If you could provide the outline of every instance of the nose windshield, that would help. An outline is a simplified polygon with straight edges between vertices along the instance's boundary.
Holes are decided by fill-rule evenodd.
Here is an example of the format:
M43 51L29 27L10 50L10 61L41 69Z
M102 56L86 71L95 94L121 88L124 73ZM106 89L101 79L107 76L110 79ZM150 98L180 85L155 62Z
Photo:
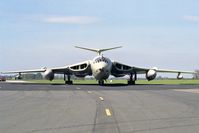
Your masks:
M102 57L97 57L99 58L96 58L94 62L96 63L103 62L108 63L108 60L106 58Z

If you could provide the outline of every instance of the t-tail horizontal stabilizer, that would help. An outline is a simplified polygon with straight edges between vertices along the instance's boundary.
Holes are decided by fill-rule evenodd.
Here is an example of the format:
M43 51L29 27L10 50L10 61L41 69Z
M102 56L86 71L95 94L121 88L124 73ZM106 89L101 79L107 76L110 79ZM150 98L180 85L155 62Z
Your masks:
M88 48L76 46L74 47L77 48L86 50L94 52L96 52L99 56L102 52L115 49L123 47L121 46L115 47L103 49L98 49Z

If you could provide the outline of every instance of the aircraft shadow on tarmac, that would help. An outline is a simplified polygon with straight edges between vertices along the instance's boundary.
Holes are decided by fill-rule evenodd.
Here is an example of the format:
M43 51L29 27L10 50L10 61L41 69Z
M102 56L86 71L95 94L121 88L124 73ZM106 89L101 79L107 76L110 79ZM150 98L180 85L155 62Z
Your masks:
M122 83L117 83L113 84L105 84L101 86L104 87L115 87L130 86L156 86L171 85L186 85L184 86L189 85L199 85L199 84L140 84L130 85ZM75 85L79 86L77 85L86 86L100 86L102 85L96 84L78 84L78 83L71 85L61 84L57 83L47 84L38 83L34 83L34 84L43 85L62 85L71 86Z
M94 86L109 87L115 87L130 86L153 86L166 85L164 84L140 84L130 85L122 83L108 84L101 85L97 84L85 84L87 83L83 84L78 84L78 83L70 85L65 84L61 83L10 83L13 84L28 85L45 85L60 86L58 85L63 86L63 85L70 86L79 86L77 85L82 86Z
M32 83L2 83L0 86L1 86L0 91L40 91L57 91L61 90L70 91L80 91L91 90L95 91L106 90L104 91L113 90L119 91L126 90L141 90L139 91L148 90L163 90L180 89L194 89L199 88L199 85L175 85L157 84L139 84L135 85L119 84L105 84L104 86L100 86L97 84L76 84L72 85L58 84L50 84ZM76 89L77 87L82 89Z

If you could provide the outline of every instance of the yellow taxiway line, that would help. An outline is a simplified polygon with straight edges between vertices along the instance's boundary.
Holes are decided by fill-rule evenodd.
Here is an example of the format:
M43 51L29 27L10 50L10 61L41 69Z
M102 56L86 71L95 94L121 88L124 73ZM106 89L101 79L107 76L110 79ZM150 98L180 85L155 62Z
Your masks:
M106 114L107 116L111 116L112 115L109 109L105 109Z
M104 101L104 98L103 97L99 97L100 100L103 101Z

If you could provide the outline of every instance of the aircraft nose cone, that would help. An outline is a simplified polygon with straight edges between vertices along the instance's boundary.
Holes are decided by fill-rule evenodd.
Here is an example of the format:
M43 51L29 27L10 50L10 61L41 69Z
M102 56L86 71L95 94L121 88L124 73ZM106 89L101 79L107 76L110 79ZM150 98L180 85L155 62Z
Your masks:
M99 69L100 72L104 72L104 67L103 67Z

